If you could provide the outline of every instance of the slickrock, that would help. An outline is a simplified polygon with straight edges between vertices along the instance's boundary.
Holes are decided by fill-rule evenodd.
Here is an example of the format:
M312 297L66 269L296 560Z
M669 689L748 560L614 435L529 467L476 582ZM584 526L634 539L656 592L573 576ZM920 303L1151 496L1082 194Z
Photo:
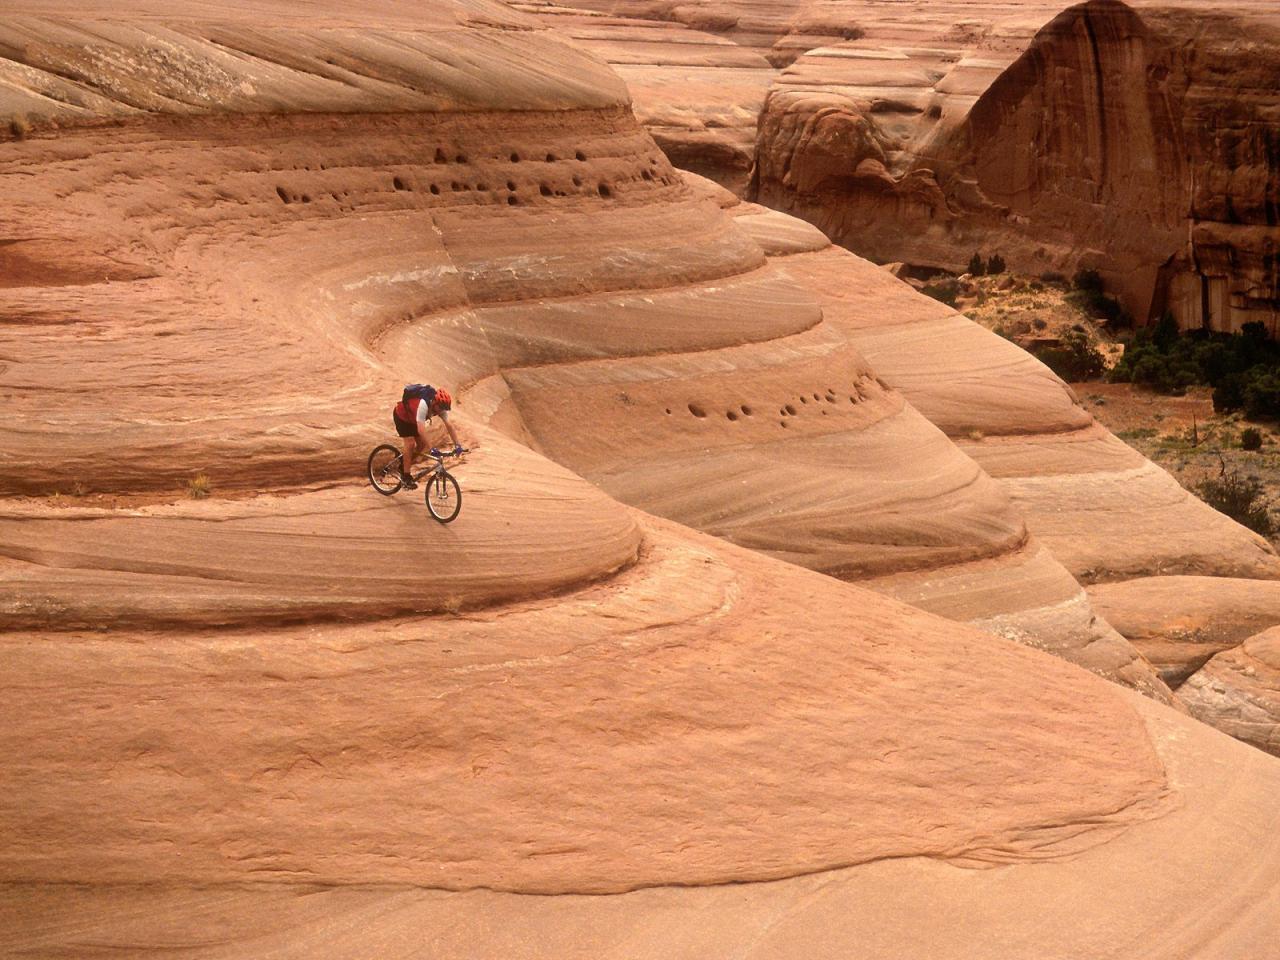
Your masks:
M367 958L371 941L388 954L430 951L451 957L751 958L897 957L922 951L946 960L1008 956L1118 960L1139 955L1198 959L1265 956L1278 933L1280 836L1275 797L1280 787L1280 762L1191 720L1078 673L1082 681L1126 702L1140 717L1177 801L1160 816L1057 859L1038 849L1035 861L975 870L929 856L897 857L764 883L663 886L604 896L515 894L482 890L453 892L410 884L361 884L348 879L422 869L414 855L453 848L464 855L503 844L514 825L496 824L486 814L511 796L497 786L544 768L535 746L572 734L571 750L552 771L583 787L604 778L584 772L596 758L576 749L584 730L555 727L542 736L545 717L535 700L518 703L513 716L536 710L539 730L511 740L482 741L450 758L462 767L451 781L429 773L465 716L441 732L412 685L416 677L480 694L491 671L422 671L416 655L425 642L399 646L402 676L392 662L366 680L379 711L350 719L352 744L345 753L341 709L360 661L347 661L353 673L312 677L311 703L327 725L279 703L279 687L251 700L254 715L296 720L259 758L252 804L269 815L216 860L219 870L246 878L235 884L7 884L0 888L0 920L14 952L70 958L145 950L153 956L227 960L249 957ZM644 790L598 812L612 819L601 834L563 846L522 844L534 837L521 832L503 858L521 871L549 871L548 863L583 864L596 851L619 850L611 834L656 794ZM364 860L339 883L309 884L302 859L253 842L270 827L284 830L321 798L342 814L305 834L303 852L333 852L327 867ZM673 739L664 729L653 743L636 736L601 757L627 787L647 786L618 761L650 761L698 744L698 730ZM685 864L697 860L701 827L685 832L680 815L700 800L692 790L662 811L661 831L639 838L649 853L655 840ZM160 765L166 740L158 732L131 742L126 778L177 779ZM427 836L423 825L447 826L451 814L416 785L469 793L485 816L458 811L459 834ZM209 763L201 780L175 784L190 796L218 786L215 764L247 752L216 737L217 752L194 751L183 760ZM575 821L554 811L591 812L563 790L551 789L535 818L554 832L571 832ZM727 754L713 741L705 768L729 771L711 786L715 795L738 776L725 759L751 760L744 742ZM580 716L603 744L625 732L600 729L623 704L610 696ZM908 804L893 812L896 835L930 791L926 780L911 780ZM231 696L235 681L185 683L181 698ZM819 733L831 701L824 676L804 733ZM232 820L213 807L196 835L212 845ZM171 827L112 816L107 825L148 832L159 841ZM296 641L285 648L341 670L339 656ZM814 645L806 636L803 654L774 663L793 681ZM941 749L959 762L975 739L972 727ZM493 695L467 729L484 729L504 701ZM738 823L741 838L765 836L774 820ZM372 831L364 843L340 847L345 831L368 825ZM554 717L574 701L557 688L544 708ZM827 812L833 834L858 829L856 821ZM857 733L833 741L852 755L867 738ZM689 717L698 698L650 722ZM1098 826L1083 823L1059 836L1087 838ZM152 862L180 869L181 859L152 853ZM991 755L1009 763L1008 743L1000 742ZM229 780L223 789L234 797L244 784ZM403 797L411 804L397 815L392 804ZM1027 717L1019 703L1004 718ZM791 685L790 698L802 697L807 687ZM774 780L751 788L773 794ZM247 688L256 681L247 671L238 682ZM428 764L405 749L432 754ZM672 782L647 785L667 793ZM1056 671L1070 668L1039 657ZM782 567L787 576L814 576ZM760 805L749 796L743 813Z
M686 21L639 19L652 9L636 10L637 17L626 17L545 2L517 2L512 5L536 15L557 34L570 39L608 61L627 84L639 120L674 164L714 179L738 191L746 190L755 154L757 120L776 71L762 53L700 28L694 29L698 14L706 5L692 4L679 8Z
M1247 955L1280 938L1280 762L1058 658L771 556L859 576L910 578L903 590L1161 694L1150 667L1093 615L1079 585L1026 528L1007 495L877 372L780 253L813 248L814 234L756 209L743 229L715 189L688 187L630 114L618 79L523 15L483 0L348 7L233 1L213 7L26 0L0 27L4 95L48 104L51 113L0 144L9 283L0 291L0 384L13 415L0 424L0 780L0 931L6 949L30 956L343 957L430 951L450 956L811 956L915 950L927 901L932 955L976 958L1006 947L1028 955L1213 956L1218 946ZM388 406L409 377L456 387L456 422L473 452L458 466L464 512L448 527L429 521L416 495L381 500L360 478L366 450L389 433ZM720 540L625 506L608 495L626 488L628 497L695 518ZM213 481L209 499L185 500L182 483L199 469ZM1099 876L1134 892L1098 901Z
M1087 589L1096 609L1123 634L1155 665L1168 685L1177 687L1214 655L1236 647L1252 635L1280 623L1280 583L1253 580L1186 576L1155 576L1130 581L1095 585Z
M1059 604L1040 607L1041 624L1028 630L1029 612L1016 624L1006 617L973 614L982 597L995 594L1009 604L1022 593L1013 584L1033 585L1048 572L1029 564L1018 575L977 565L944 585L934 576L903 573L862 582L943 615L966 619L1002 634L1038 645L1043 635L1074 636L1072 659L1086 665L1095 611L1159 667L1164 682L1176 687L1209 656L1280 620L1280 608L1270 601L1254 616L1253 607L1280 588L1280 561L1265 540L1206 506L1164 472L1110 434L1079 405L1071 390L1033 357L940 303L919 294L870 263L828 243L817 230L798 228L783 215L721 197L722 202L769 253L782 273L819 297L825 318L848 335L888 384L899 390L1003 487L1027 518L1031 533L1048 549L1043 559L1056 567L1058 560L1083 582L1124 581L1090 594L1110 601L1097 611L1064 590ZM1184 616L1218 638L1208 645L1158 642L1136 620L1153 611L1180 624ZM1177 581L1197 586L1189 593L1175 587L1150 604L1139 598ZM1214 616L1198 615L1199 597L1214 597Z
M906 575L903 595L1064 656L1167 701L1170 695L1136 651L1094 615L1081 588L1028 533L1006 495L896 392L888 389L806 289L771 266L755 237L775 251L812 246L813 231L791 218L759 212L770 230L741 230L712 190L691 190L624 108L625 91L604 66L574 54L553 71L549 31L536 29L538 57L492 88L478 82L516 34L485 26L451 28L482 37L467 70L428 84L440 62L415 32L395 69L383 59L403 44L341 24L261 35L232 23L186 21L157 28L192 63L240 50L230 76L262 76L249 95L228 80L210 103L189 95L161 114L134 87L158 49L143 23L15 19L9 49L32 51L13 88L70 83L74 63L96 56L106 64L58 94L65 101L107 97L124 125L77 125L69 107L54 129L12 143L4 179L14 242L3 249L25 266L0 298L23 359L9 370L16 416L39 432L0 431L8 489L33 494L175 492L198 470L236 501L147 508L145 519L43 504L11 506L0 517L0 547L14 563L5 607L29 624L52 611L80 623L101 607L124 619L188 617L204 622L389 615L487 603L601 577L635 556L636 533L629 517L519 452L480 454L467 481L497 492L503 470L529 471L540 507L508 521L505 503L467 526L485 564L505 551L504 574L482 573L463 559L425 591L406 590L416 571L391 561L407 512L341 488L284 497L261 491L349 479L388 422L388 384L429 376L455 386L477 419L539 449L625 502L844 579ZM376 57L323 113L334 67L317 43ZM241 112L246 97L288 105L287 117ZM28 43L45 28L90 50ZM285 565L291 597L283 603L265 588ZM359 545L335 542L354 519L365 525ZM541 561L529 553L544 526L555 526ZM489 96L502 110L473 111L475 96ZM64 368L75 357L84 375L69 385ZM93 404L95 429L83 431L82 405ZM378 574L340 582L353 564ZM58 481L36 464L57 463Z
M183 625L245 625L336 617L360 619L479 606L538 596L604 577L634 562L642 538L633 516L587 483L520 446L504 445L499 452L481 429L468 434L483 445L458 472L464 478L467 522L420 546L443 557L431 560L429 577L406 549L423 534L424 510L421 495L385 499L354 486L281 491L234 500L210 499L123 509L72 507L53 509L39 503L8 501L0 510L0 614L8 628ZM514 470L522 480L517 489L509 481Z
M1148 666L1092 611L1080 586L1026 532L1024 523L991 480L882 380L823 311L804 285L770 267L759 247L709 200L700 200L701 225L673 249L657 209L613 214L607 225L569 212L509 230L503 244L573 252L581 274L601 264L599 284L640 290L579 292L556 273L561 262L525 258L519 287L557 300L484 306L475 312L502 376L499 391L518 410L522 433L542 451L628 504L851 581L903 575L912 601L929 610L934 599L956 618L988 622L1004 635L1044 647L1161 698L1169 697ZM467 276L469 257L493 257L493 239L460 231L446 239L450 254ZM648 262L636 252L650 235L663 246L653 254L677 285L646 290ZM786 247L813 242L789 217L775 216ZM691 195L715 197L705 186Z
M1249 639L1239 646L1215 656L1187 680L1178 694L1197 718L1237 738L1280 757L1280 627L1275 627Z
M1028 519L1031 530L1074 575L1090 583L1162 574L1207 574L1215 576L1280 579L1280 560L1265 540L1203 504L1163 471L1107 432L1078 402L1069 387L1029 354L939 302L922 295L869 262L822 240L815 230L797 244L797 230L777 213L762 215L758 206L744 204L730 208L772 255L781 273L818 297L825 319L846 334L883 380L949 436L1004 488Z
M222 882L250 880L394 883L460 889L480 886L526 892L611 892L643 886L771 879L907 854L978 864L1050 858L1085 848L1166 810L1164 773L1139 714L1121 693L1063 662L808 572L649 520L641 562L601 584L558 598L451 618L249 632L5 634L4 834L0 871L7 881Z

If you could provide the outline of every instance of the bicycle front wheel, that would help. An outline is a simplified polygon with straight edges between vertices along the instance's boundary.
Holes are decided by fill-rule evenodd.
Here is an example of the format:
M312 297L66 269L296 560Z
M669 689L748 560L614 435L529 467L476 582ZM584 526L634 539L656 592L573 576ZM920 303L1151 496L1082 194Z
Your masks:
M374 448L369 457L367 469L368 479L376 491L385 496L389 496L397 492L402 487L401 474L402 455L398 448L390 444L382 444Z
M441 471L426 478L424 495L427 508L433 517L441 523L449 523L457 517L461 506L461 490L455 478L446 471Z

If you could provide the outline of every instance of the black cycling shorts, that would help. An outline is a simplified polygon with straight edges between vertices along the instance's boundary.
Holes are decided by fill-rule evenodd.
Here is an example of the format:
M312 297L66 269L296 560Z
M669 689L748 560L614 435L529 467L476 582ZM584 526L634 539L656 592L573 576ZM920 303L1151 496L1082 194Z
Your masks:
M406 438L409 437L416 437L417 434L416 425L405 422L393 412L393 421L398 436Z

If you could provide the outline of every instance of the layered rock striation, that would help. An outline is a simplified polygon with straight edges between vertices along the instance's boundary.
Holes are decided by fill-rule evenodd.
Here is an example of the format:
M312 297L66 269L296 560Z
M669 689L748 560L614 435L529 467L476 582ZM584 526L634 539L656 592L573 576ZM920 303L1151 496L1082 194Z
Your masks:
M1135 644L1174 690L1212 654L1232 648L1257 630L1279 623L1280 562L1268 542L1206 506L1161 470L1107 432L1078 403L1071 390L1034 358L949 308L910 289L879 268L835 246L813 227L720 193L721 200L768 253L781 272L818 296L827 320L841 329L882 374L1008 493L1047 552L1089 588L1096 612ZM876 588L952 617L985 593L1016 596L1008 571L974 569L972 578L957 577L944 586L930 576L905 573L862 581ZM1024 625L999 616L976 620L997 633L1038 644Z
M631 115L613 75L506 8L475 0L422 8L385 2L360 13L317 3L318 26L242 2L186 15L147 3L107 10L30 0L29 18L3 25L5 89L64 104L0 150L13 241L0 310L6 418L0 538L1 775L0 920L13 950L34 955L161 952L201 957L350 956L438 947L453 956L635 955L637 937L660 955L818 955L873 941L899 953L920 923L915 894L952 906L931 937L941 955L976 956L974 930L1040 956L1063 943L1063 927L1024 905L1074 909L1070 948L1106 941L1120 957L1179 917L1200 942L1254 951L1277 936L1276 762L1062 660L764 554L790 550L811 567L918 576L917 590L964 593L964 574L1003 570L1019 582L1012 605L992 575L959 609L1044 610L1055 586L1080 618L1079 585L1030 537L1003 490L884 381L811 291L766 256L812 243L793 221L743 225L673 171ZM378 498L358 475L405 378L457 385L464 513L449 527L430 523L415 497ZM1085 909L1099 877L1146 872L1163 855L1149 891ZM608 492L626 487L631 497L701 517L716 539L623 505ZM1124 643L1100 632L1067 653L1126 655L1136 686L1149 669ZM1248 882L1215 884L1211 909L1188 881L1229 860ZM760 927L786 913L823 940L821 950ZM751 477L793 459L788 498ZM212 497L174 497L194 469L209 473ZM825 503L831 489L863 511L856 529ZM150 83L185 62L190 90ZM215 63L234 82L206 100Z
M547 491L537 502L564 515L539 571L515 577L548 517L537 509L473 535L509 559L486 574L459 561L427 591L410 591L416 571L400 568L344 586L336 582L351 565L378 564L379 549L403 518L340 486L387 420L386 377L453 382L478 420L536 448L627 503L849 580L913 574L912 601L960 619L985 622L1161 697L1169 694L1138 654L1093 613L1079 584L1032 538L1003 491L878 376L802 285L780 274L713 197L690 190L624 108L625 90L594 61L566 57L554 73L548 31L534 31L536 56L507 77L499 68L512 32L481 25L476 57L442 88L429 42L343 28L240 37L235 23L164 26L165 40L193 62L239 50L216 101L180 100L163 112L145 83L160 55L147 25L17 20L10 49L33 49L17 89L72 83L72 64L95 57L113 72L83 75L58 101L96 103L122 126L78 125L73 108L13 147L10 255L24 264L0 299L26 336L10 377L17 415L40 432L5 434L11 490L123 496L147 515L122 522L109 508L69 508L79 521L64 535L43 502L16 506L0 525L7 555L22 566L25 594L13 614L32 624L51 610L81 624L102 608L121 618L196 616L216 622L418 612L518 596L591 579L626 564L638 549L634 525L544 466L521 468ZM233 502L150 504L201 471ZM263 592L301 542L304 556L288 565L289 603ZM83 39L83 50L30 43L42 30ZM280 506L253 493L322 484ZM339 543L337 531L357 518L368 527L361 545ZM972 589L973 577L1017 581L1018 588ZM67 385L64 364L82 356L84 377ZM356 74L338 50L376 58ZM473 97L484 95L504 109L476 112ZM408 64L375 59L407 45ZM325 109L337 70L352 73ZM94 407L95 430L85 435L81 410ZM125 224L102 235L103 212ZM150 586L182 583L181 599ZM486 69L503 77L489 88L478 81ZM57 463L57 483L36 466ZM286 104L282 118L255 112Z
M815 229L803 234L793 219L727 198L732 213L769 252L780 272L819 297L826 320L841 329L885 379L1000 483L1027 516L1030 527L1075 575L1090 583L1131 579L1156 573L1280 579L1280 564L1273 549L1261 538L1204 505L1164 472L1111 435L1079 404L1071 389L1033 357L943 304L917 293L882 269L835 246Z
M1280 628L1273 627L1214 657L1187 680L1181 691L1181 697L1196 717L1240 739L1272 754L1280 756Z

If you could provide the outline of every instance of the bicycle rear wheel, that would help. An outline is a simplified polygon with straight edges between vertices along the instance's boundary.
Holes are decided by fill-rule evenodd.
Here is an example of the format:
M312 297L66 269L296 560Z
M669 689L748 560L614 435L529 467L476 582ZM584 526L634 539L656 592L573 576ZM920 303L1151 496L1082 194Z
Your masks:
M426 481L424 495L427 508L433 517L441 523L449 523L457 517L461 504L461 493L459 485L453 476L445 470L425 477Z
M369 457L367 471L369 481L376 491L385 496L389 496L397 492L402 487L401 474L402 455L400 450L391 444L382 444L374 448Z

